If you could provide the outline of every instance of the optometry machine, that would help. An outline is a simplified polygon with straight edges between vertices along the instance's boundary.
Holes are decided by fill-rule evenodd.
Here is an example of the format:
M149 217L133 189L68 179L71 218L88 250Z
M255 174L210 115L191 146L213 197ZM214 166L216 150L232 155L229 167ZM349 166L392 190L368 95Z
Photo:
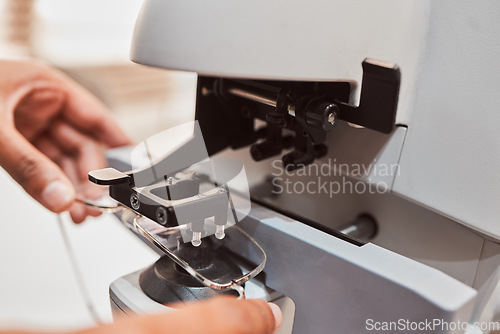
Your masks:
M500 93L500 42L500 2L412 1L349 1L219 0L194 2L179 0L145 0L136 26L131 53L132 61L143 65L198 73L195 122L159 133L131 150L110 151L110 168L89 173L92 182L109 186L110 194L124 209L116 215L163 257L145 269L120 278L109 287L113 311L127 314L163 311L177 301L200 300L222 294L275 301L285 313L281 333L410 333L488 333L497 316L500 251Z

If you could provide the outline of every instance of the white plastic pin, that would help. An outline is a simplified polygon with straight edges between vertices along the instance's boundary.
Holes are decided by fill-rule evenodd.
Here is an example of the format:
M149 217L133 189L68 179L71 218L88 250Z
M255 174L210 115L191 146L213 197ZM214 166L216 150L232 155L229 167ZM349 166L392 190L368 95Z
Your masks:
M201 245L202 241L201 242L201 237L202 233L200 232L193 232L193 234L191 242L193 246L198 247Z
M216 230L215 235L217 239L222 240L225 236L225 225L216 225Z

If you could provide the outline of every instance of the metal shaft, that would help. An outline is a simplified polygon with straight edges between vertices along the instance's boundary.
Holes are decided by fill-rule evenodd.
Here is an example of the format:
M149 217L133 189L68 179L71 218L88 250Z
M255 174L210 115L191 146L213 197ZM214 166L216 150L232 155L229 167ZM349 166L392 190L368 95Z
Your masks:
M263 104L275 108L277 104L277 98L272 98L268 97L252 92L243 89L237 88L229 88L227 93L249 100ZM290 116L295 116L295 106L289 103L287 109Z

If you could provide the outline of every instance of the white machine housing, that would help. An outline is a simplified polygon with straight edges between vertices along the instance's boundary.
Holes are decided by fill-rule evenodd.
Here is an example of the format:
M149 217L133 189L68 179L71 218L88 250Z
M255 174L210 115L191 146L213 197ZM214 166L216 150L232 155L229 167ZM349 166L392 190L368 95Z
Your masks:
M498 109L500 97L496 92L500 79L500 68L496 62L500 53L498 16L500 5L494 1L457 3L453 1L365 1L272 1L260 0L244 3L225 0L194 3L170 1L146 1L138 20L131 55L132 60L145 65L196 72L200 74L227 77L314 81L318 80L355 82L361 79L361 61L368 57L398 64L403 73L396 123L409 127L401 157L401 174L396 176L394 191L493 238L500 239L500 206L495 205L500 199L500 134L496 126L500 120ZM351 101L356 104L358 96L354 94Z
M282 197L280 205L306 206L311 218L337 225L348 220L361 211L372 211L379 223L379 234L369 246L377 249L366 253L339 246L337 256L366 270L428 298L436 307L456 311L453 317L472 322L494 319L500 258L500 133L497 129L500 119L499 105L500 67L496 64L500 51L500 3L494 1L480 2L383 0L325 1L256 0L248 3L224 0L192 2L177 0L145 0L136 28L131 53L132 61L149 66L196 72L206 76L252 79L271 79L305 81L348 81L353 89L350 103L358 104L362 60L369 57L396 64L401 68L402 77L396 121L398 126L389 136L366 129L355 129L340 123L327 138L331 151L318 164L334 157L337 163L399 164L398 172L384 178L392 193L384 196L342 194L337 197L320 199L307 195ZM246 171L253 171L255 183L262 182L262 176L274 172L271 164L250 162L247 151L227 153L245 160ZM389 314L379 310L381 317L397 318L397 309L403 310L411 301L394 298L395 306ZM381 176L367 174L351 176L368 183L377 183ZM386 251L393 254L378 263L370 254ZM430 274L428 266L438 269L446 275ZM408 277L392 266L406 266ZM348 295L355 286L345 286L341 294ZM275 229L283 229L281 218L277 218ZM336 300L321 301L326 308ZM265 225L271 225L272 218L264 217ZM437 294L445 285L448 293ZM273 255L269 254L269 266L273 265ZM342 314L331 315L341 322ZM318 239L318 244L325 246L328 242ZM360 314L358 321L367 318ZM306 241L314 244L314 238Z

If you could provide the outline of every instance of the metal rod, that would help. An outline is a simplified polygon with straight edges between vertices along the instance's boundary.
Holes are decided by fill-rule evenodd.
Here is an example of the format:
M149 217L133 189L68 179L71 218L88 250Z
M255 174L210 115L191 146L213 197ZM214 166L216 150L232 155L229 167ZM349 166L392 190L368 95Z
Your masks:
M249 100L263 104L272 107L276 108L277 102L277 98L271 98L238 88L229 88L227 93ZM295 117L295 105L289 104L287 108L288 114Z
M230 94L250 100L256 102L264 104L272 107L276 107L276 99L274 99L266 97L238 88L229 88L228 91Z

